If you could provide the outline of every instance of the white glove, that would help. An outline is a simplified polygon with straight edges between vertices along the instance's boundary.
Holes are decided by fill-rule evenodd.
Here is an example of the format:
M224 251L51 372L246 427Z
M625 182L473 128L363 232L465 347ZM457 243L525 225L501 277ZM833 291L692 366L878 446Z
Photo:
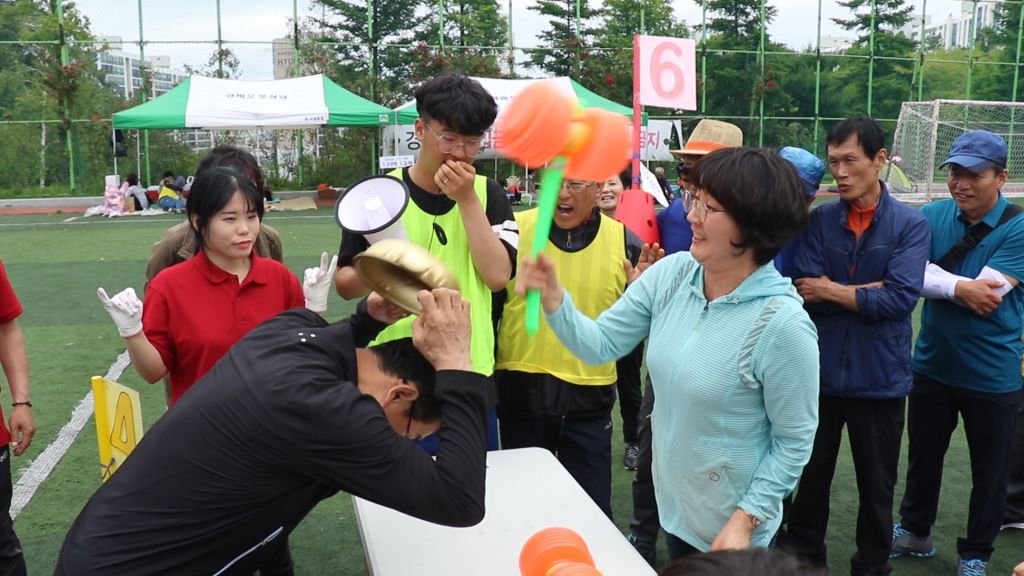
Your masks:
M334 282L334 276L337 265L337 254L332 258L328 267L328 252L322 252L319 266L305 269L304 273L303 290L306 308L320 314L326 312L328 297Z
M129 287L116 294L112 298L108 296L104 288L100 287L97 291L97 295L104 308L110 315L118 329L120 336L127 338L136 335L143 331L142 322L143 303L137 296L133 288Z

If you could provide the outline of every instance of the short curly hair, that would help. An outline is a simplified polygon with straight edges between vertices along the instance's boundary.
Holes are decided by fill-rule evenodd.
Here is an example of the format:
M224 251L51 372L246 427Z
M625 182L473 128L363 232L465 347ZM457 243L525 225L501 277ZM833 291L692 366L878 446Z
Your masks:
M775 150L749 147L731 147L714 151L705 156L695 165L693 180L698 188L718 201L739 227L742 237L734 246L741 251L751 249L757 264L762 265L772 260L784 246L797 238L809 220L803 185L794 167Z

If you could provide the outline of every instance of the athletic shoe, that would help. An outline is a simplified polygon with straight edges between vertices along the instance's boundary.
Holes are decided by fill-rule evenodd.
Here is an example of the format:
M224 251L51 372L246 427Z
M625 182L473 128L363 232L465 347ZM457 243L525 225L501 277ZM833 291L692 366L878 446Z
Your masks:
M987 562L980 559L968 559L960 558L958 572L958 576L986 576Z
M639 541L635 534L631 533L626 536L627 540L641 556L652 568L656 566L657 554L655 545L650 543Z
M1008 522L1001 525L1000 530L1006 530L1011 529L1024 530L1024 521L1019 521L1015 522Z
M635 471L637 468L640 449L638 443L630 443L626 445L624 453L623 464L624 468L629 471Z
M933 544L933 540L931 536L923 537L916 536L897 523L893 527L893 540L890 558L897 558L905 555L918 558L932 558L937 554Z

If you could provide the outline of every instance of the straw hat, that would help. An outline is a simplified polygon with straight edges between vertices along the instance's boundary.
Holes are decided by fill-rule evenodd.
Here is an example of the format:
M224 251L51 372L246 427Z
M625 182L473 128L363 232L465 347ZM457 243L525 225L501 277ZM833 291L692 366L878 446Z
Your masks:
M694 128L682 150L670 150L672 154L678 157L686 155L702 156L721 148L742 146L743 134L739 127L731 123L709 119L702 119Z
M354 257L353 264L358 275L365 285L389 301L410 313L417 314L422 313L422 308L417 298L418 291L443 287L458 290L459 286L457 280L447 267L422 247L403 240L391 238L378 241L363 252Z

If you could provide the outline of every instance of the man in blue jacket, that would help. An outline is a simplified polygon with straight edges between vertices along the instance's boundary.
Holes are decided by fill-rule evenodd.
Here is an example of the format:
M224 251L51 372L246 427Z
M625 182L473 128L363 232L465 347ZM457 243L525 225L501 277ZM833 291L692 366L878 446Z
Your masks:
M851 561L851 575L889 574L893 496L902 437L906 398L911 388L911 316L921 292L930 239L928 223L922 214L890 197L878 174L885 163L884 132L874 119L856 116L834 125L827 137L828 162L839 189L839 201L821 206L812 213L810 225L802 235L795 262L795 284L818 331L821 366L819 420L812 455L803 472L780 545L816 565L827 566L825 539L829 513L829 494L845 424L856 471L859 500L856 536L857 550Z

